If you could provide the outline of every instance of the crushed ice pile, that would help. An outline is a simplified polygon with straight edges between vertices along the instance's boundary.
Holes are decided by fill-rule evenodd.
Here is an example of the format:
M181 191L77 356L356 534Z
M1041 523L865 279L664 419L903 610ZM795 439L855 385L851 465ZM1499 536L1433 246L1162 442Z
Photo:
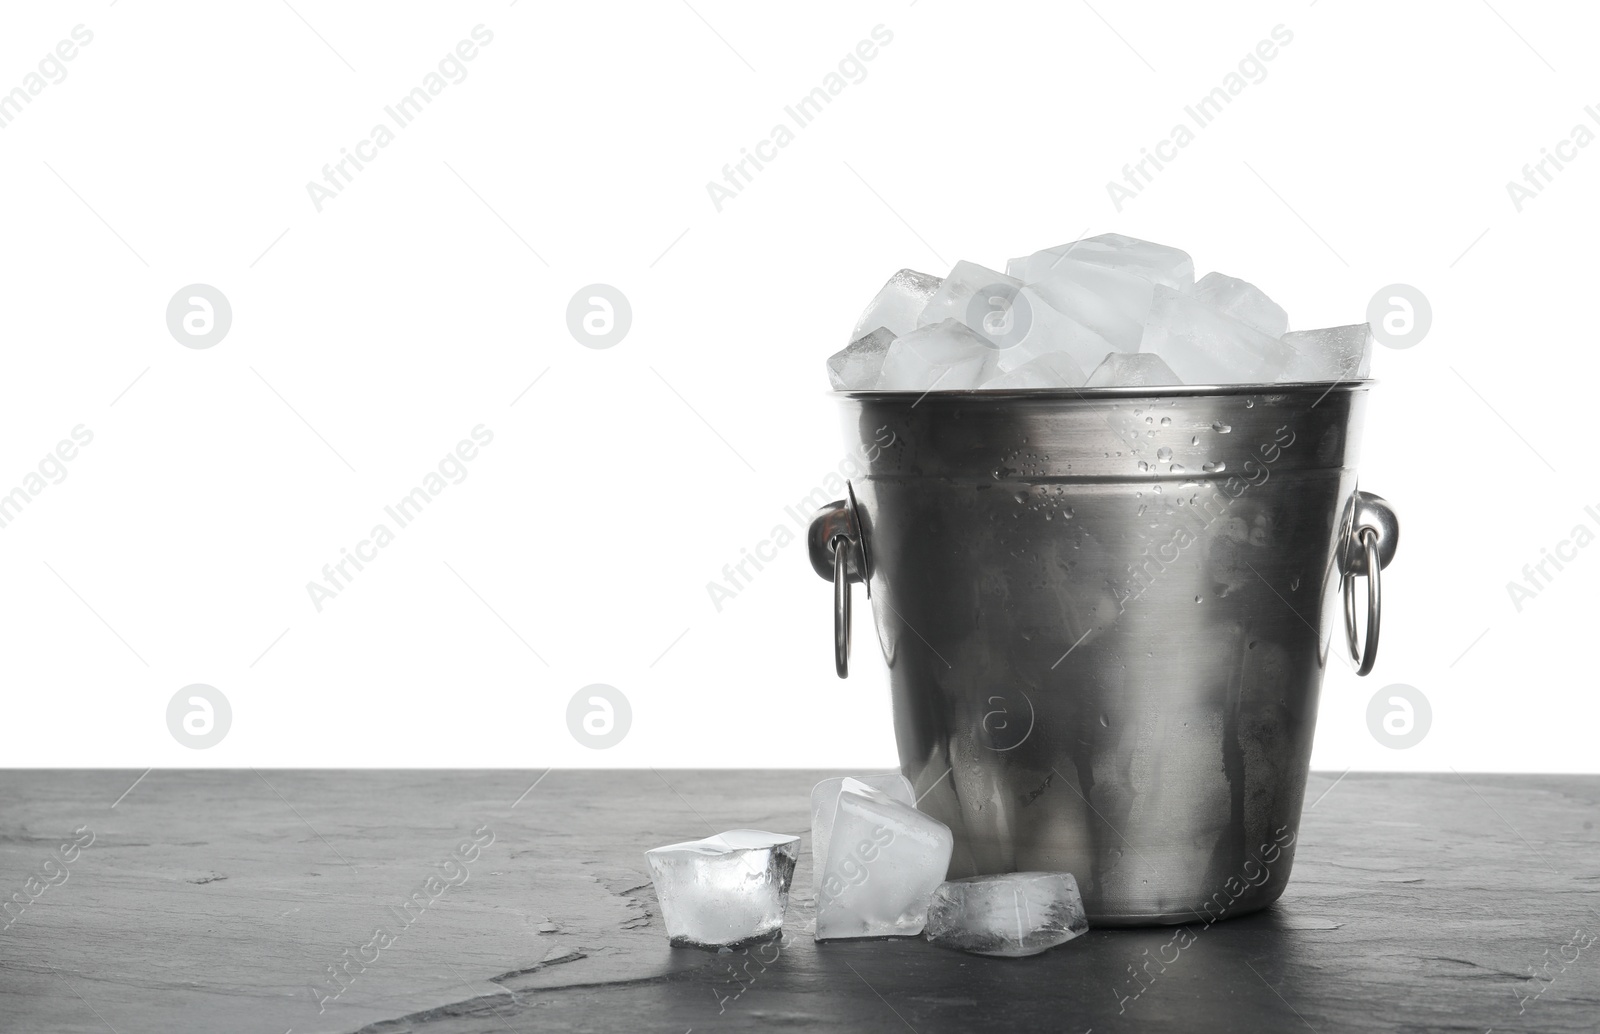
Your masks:
M830 381L837 390L948 390L1228 384L1351 380L1369 376L1371 338L1367 324L1289 332L1287 313L1255 285L1214 271L1195 281L1193 259L1179 249L1108 233L1009 260L1004 273L959 260L944 279L907 269L895 273L859 317L848 346L828 359Z
M1089 928L1075 878L1069 873L1026 872L991 875L946 882L954 841L948 826L917 810L913 787L899 772L826 779L812 790L812 847L816 909L815 940L925 936L932 943L977 954L1008 957L1033 955L1064 944ZM645 853L671 945L724 949L780 934L798 852L798 837L751 830L735 830L704 839L653 849Z

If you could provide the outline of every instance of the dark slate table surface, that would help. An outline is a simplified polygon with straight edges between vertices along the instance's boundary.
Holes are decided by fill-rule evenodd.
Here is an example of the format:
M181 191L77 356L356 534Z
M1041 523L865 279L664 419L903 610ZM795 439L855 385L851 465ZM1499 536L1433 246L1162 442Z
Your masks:
M1178 951L1173 929L1099 930L1030 960L993 960L953 953L913 939L816 945L805 931L812 914L809 850L801 859L783 942L728 956L668 947L641 853L645 848L740 826L808 834L808 790L824 771L150 771L0 771L0 892L10 904L0 922L0 1030L8 1032L468 1032L780 1030L918 1032L1002 1030L1095 1031L1597 1031L1600 1019L1600 776L1312 775L1291 887L1272 910L1190 930Z

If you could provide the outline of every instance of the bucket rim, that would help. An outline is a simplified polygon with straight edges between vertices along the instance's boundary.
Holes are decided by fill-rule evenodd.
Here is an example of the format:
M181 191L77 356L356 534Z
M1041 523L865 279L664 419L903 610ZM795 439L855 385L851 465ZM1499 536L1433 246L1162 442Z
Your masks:
M1296 395L1314 393L1322 397L1335 391L1348 392L1366 389L1379 382L1372 377L1348 380L1286 382L1278 383L1253 382L1233 384L1043 388L917 390L833 389L827 392L827 396L840 400L882 401L936 399L944 401L978 402L1008 399L1024 399L1054 401L1091 401L1136 398L1181 398L1250 395Z

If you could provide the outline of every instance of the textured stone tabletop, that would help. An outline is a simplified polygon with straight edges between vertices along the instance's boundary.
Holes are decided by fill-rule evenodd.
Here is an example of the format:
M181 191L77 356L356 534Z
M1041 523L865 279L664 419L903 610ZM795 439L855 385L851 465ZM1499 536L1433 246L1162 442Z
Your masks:
M1014 961L961 955L914 940L814 944L805 930L811 917L808 788L828 773L793 771L25 771L0 771L0 890L9 903L0 926L0 1031L11 1032L467 1032L796 1030L801 1031L1411 1031L1597 1031L1600 1018L1600 776L1312 775L1289 891L1270 911L1205 927L1095 931L1042 956ZM641 851L737 826L796 833L806 838L783 941L725 956L668 947Z

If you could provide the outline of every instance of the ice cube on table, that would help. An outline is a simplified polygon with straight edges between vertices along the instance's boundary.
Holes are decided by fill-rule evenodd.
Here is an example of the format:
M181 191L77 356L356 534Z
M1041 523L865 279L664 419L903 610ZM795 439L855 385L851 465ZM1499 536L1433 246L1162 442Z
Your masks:
M738 828L704 839L660 847L645 852L670 943L676 946L731 947L780 932L799 850L799 837Z
M991 390L1025 388L1072 388L1082 386L1086 380L1082 368L1068 352L1054 352L1041 355L980 385L982 389Z
M873 388L877 382L885 356L896 335L886 327L880 327L854 341L848 346L828 359L827 364L831 385L838 390L863 390Z
M1195 284L1193 292L1194 297L1226 315L1271 337L1280 338L1288 331L1288 314L1254 284L1216 272L1207 274Z
M1194 298L1163 286L1157 286L1140 351L1158 354L1184 384L1272 383L1285 371L1295 354L1289 345L1227 316Z
M896 335L902 335L916 328L918 316L928 300L939 289L941 278L909 269L901 269L890 278L859 317L851 337L852 342L880 327L886 327Z
M947 875L954 842L948 826L858 780L846 778L840 786L817 906L816 940L919 935L924 928L930 896Z
M1134 386L1157 386L1182 384L1181 380L1157 354L1145 352L1133 353L1110 352L1085 381L1085 387Z
M997 372L998 349L953 317L931 326L921 327L897 338L890 344L884 358L876 388L882 390L949 390L974 388Z
M1049 277L1062 261L1075 261L1117 270L1138 276L1150 282L1186 292L1194 286L1194 268L1192 258L1182 250L1113 233L1084 239L1044 250L1027 257L1009 260L1006 272L1028 284Z
M1286 371L1278 377L1279 381L1328 381L1364 379L1370 375L1371 337L1369 323L1292 332L1282 336L1283 343L1294 351Z
M1053 309L1097 335L1111 348L1122 351L1138 351L1153 298L1154 285L1144 278L1124 271L1066 259L1041 267L1037 278L1029 281L1028 289ZM1086 370L1098 360L1104 349L1094 355L1075 355Z
M981 955L1019 957L1037 954L1070 941L1090 928L1074 876L1068 873L1023 872L975 877L943 883L931 897L926 934L929 942Z
M811 848L813 865L812 878L814 895L820 898L820 885L827 858L831 835L837 808L837 802L845 777L833 777L816 783L811 794ZM860 775L852 778L884 794L893 800L915 807L915 794L911 783L898 772Z

